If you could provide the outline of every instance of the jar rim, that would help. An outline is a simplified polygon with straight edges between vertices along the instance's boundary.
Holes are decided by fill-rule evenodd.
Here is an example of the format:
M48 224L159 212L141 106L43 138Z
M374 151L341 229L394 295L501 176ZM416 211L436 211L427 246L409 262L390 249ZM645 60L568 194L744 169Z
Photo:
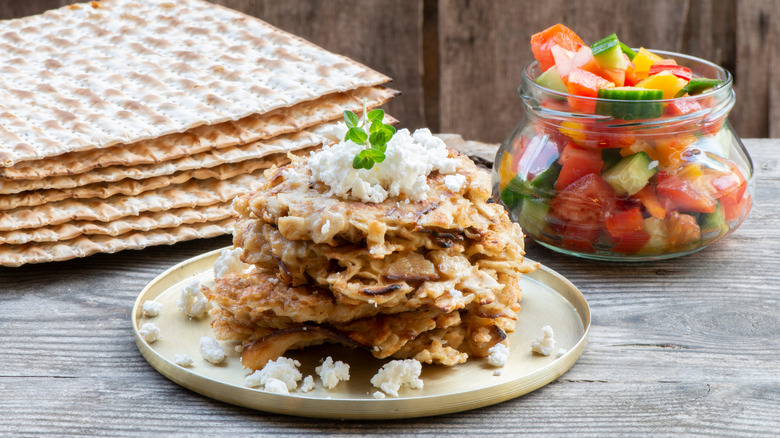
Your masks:
M635 101L642 104L668 104L674 102L696 102L712 99L716 99L717 105L703 105L704 109L681 115L654 119L620 120L608 115L545 108L541 105L532 105L530 101L532 96L540 96L563 100L573 98L581 102L590 102L594 104L601 102L626 102L621 100L582 96L558 91L542 86L531 79L531 71L538 66L538 61L534 60L527 64L521 74L522 82L516 91L523 100L527 111L531 110L535 114L547 117L567 119L586 119L616 127L620 126L628 128L640 126L649 128L659 125L667 126L671 124L684 123L695 121L701 124L705 124L721 119L727 115L733 107L735 102L735 97L733 89L733 77L728 70L712 62L696 57L675 52L656 50L651 51L663 57L672 57L693 67L714 69L722 83L707 92L696 95L666 99Z
M689 55L669 51L655 50L649 50L653 53L665 57L672 57L685 60L692 63L696 63L716 70L720 74L718 78L724 82L714 87L711 91L699 95L680 97L668 99L648 100L644 100L641 102L658 103L668 103L674 101L691 101L707 97L712 97L716 94L730 89L733 84L733 77L728 70L719 65L707 60ZM518 94L523 98L523 86L528 86L543 93L562 98L575 97L584 101L615 101L614 99L596 98L577 95L558 91L542 86L534 81L529 73L532 68L538 66L538 61L534 60L525 65L521 73L522 83L517 90Z

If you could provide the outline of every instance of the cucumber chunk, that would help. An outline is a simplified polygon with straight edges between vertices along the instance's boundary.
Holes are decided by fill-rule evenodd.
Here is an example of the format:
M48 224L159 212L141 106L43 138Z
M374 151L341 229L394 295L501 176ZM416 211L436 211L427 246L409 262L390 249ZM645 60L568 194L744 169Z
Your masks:
M611 185L618 195L626 195L631 196L635 194L645 187L650 179L658 170L657 162L652 162L651 158L644 152L637 152L622 159L603 173L602 178Z
M714 239L722 236L729 232L729 227L725 219L725 216L722 205L719 201L716 210L712 213L701 214L699 220L703 240L704 239Z
M598 41L591 46L592 55L598 65L603 68L610 69L620 69L624 70L627 68L627 64L617 36L614 33Z
M547 216L549 209L548 201L541 199L537 199L525 196L523 196L520 206L520 212L516 221L526 233L537 236L541 236L547 225Z
M622 42L619 43L622 52L628 56L629 60L633 61L634 57L638 54L635 51Z
M603 148L602 151L602 162L603 160L602 172L607 169L608 169L614 165L622 159L622 157L620 153L620 149L616 148Z
M530 181L518 174L509 181L503 191L509 190L517 194L531 197L549 199L555 195L554 184L559 174L560 170L556 164L552 164L541 173L536 176Z
M702 93L702 92L715 87L723 83L723 81L718 79L698 78L692 78L689 82L686 88L689 95L694 95Z
M558 71L557 66L552 66L546 71L537 77L535 81L538 84L546 88L559 92L564 93L568 93L567 88L561 79Z
M659 100L663 98L663 90L645 89L637 87L616 87L612 88L605 88L598 90L598 99L608 99L610 101L598 100L595 113L612 116L618 119L627 120L658 118L662 116L663 112L663 105L659 102L643 102L646 101Z

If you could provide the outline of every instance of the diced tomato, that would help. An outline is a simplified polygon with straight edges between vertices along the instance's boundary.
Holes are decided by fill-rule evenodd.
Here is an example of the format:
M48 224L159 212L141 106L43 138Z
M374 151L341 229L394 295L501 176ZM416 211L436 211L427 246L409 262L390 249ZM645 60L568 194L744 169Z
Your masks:
M720 199L722 207L723 205L724 216L726 221L734 221L745 217L751 208L751 202L750 195L747 195L738 200L735 196L725 196Z
M616 240L616 245L612 247L612 251L625 254L634 254L644 247L651 238L650 234L643 230L638 230L629 234L621 236L620 238Z
M594 244L598 238L601 230L599 226L582 226L573 224L569 224L561 231L561 243L563 247L580 252L589 253L595 252Z
M605 79L613 83L615 87L620 87L624 86L626 77L626 70L617 68L615 69L600 69L598 74Z
M734 163L729 162L728 164L731 170L728 174L715 176L711 179L710 183L715 192L714 196L720 199L724 210L724 215L727 221L737 220L746 213L746 208L748 204L746 193L747 183L741 172Z
M531 39L531 47L535 58L539 63L541 71L545 71L556 63L551 52L551 48L556 44L569 51L575 52L585 45L581 38L569 28L561 24L557 24L549 28L532 36Z
M649 69L649 77L662 71L667 71L671 72L675 76L685 80L690 81L692 77L692 73L690 68L673 64L665 64L657 63L650 66Z
M600 174L603 162L600 149L582 148L569 141L558 160L562 167L554 187L558 191L564 189L570 184L588 174Z
M650 215L663 220L666 216L667 212L660 202L656 194L655 189L651 184L649 184L633 195L633 198L638 199Z
M609 88L614 87L614 84L604 79L597 75L582 69L574 67L571 71L567 85L567 89L570 95L581 96L588 98L596 98L598 95L598 90L602 88ZM587 113L595 113L596 99L581 99L569 95L568 99L570 106L576 111Z
M714 212L717 205L717 201L707 194L697 190L692 182L686 179L661 171L656 176L658 181L656 190L660 203L666 206L667 211L675 210L691 212L710 213Z
M639 81L636 75L635 71L635 67L634 63L629 60L628 56L624 54L624 56L627 62L627 67L625 73L624 86L632 86L636 85Z
M550 201L550 215L563 221L567 224L583 226L595 226L601 223L607 213L616 209L617 203L616 195L613 188L597 174L590 173L570 184Z
M615 211L608 213L604 220L604 227L606 232L614 239L618 240L637 231L643 230L644 224L643 216L639 207L635 207L622 211Z

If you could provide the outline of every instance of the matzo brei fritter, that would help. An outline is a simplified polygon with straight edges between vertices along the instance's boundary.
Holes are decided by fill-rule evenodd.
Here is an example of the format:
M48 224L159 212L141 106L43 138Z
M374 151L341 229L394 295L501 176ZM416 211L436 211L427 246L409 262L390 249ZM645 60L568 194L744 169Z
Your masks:
M205 293L216 305L212 326L218 339L243 342L242 364L257 370L289 349L334 342L368 350L377 358L413 358L426 363L452 365L466 361L470 357L486 357L491 346L506 342L506 333L514 330L520 303L519 276L536 268L524 262L523 233L500 205L488 203L491 191L489 175L424 129L413 133L401 129L386 143L386 160L369 169L353 169L351 158L364 147L348 139L279 168L270 169L260 190L237 197L234 206L240 217L234 236L234 246L241 249L241 260L253 266L251 271L232 273L217 279L215 287ZM345 179L334 188L322 179L333 184L339 171ZM343 139L347 130L344 126L333 138Z

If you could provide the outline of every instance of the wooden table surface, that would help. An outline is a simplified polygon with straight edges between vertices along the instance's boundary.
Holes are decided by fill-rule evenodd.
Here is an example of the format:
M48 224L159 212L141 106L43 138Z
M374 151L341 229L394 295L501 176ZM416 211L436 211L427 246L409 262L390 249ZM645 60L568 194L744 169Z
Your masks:
M756 170L754 207L747 220L733 235L694 255L672 260L635 264L611 264L564 257L527 241L527 255L568 277L585 295L593 312L589 343L580 360L571 370L547 386L519 398L476 410L437 417L394 421L337 421L289 417L232 406L186 390L157 373L142 357L134 342L130 318L131 307L142 288L165 269L192 256L230 244L226 237L58 263L0 269L0 436L256 436L351 435L376 434L399 436L485 435L594 436L674 436L700 434L708 436L777 436L780 432L780 169L780 140L747 140Z

